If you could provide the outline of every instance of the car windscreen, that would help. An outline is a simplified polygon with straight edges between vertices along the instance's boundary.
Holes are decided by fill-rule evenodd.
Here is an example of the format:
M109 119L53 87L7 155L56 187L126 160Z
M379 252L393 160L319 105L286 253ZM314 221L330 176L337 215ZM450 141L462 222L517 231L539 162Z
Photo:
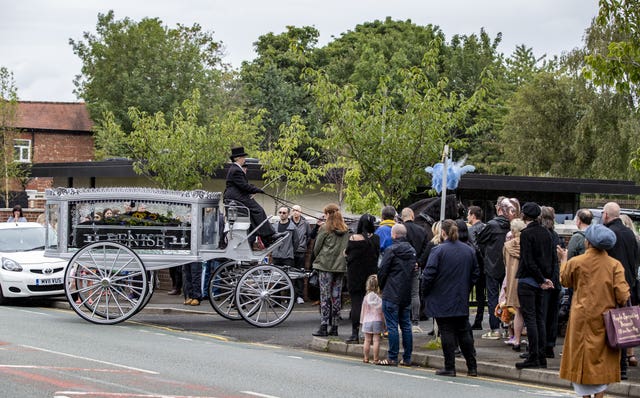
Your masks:
M36 250L44 250L45 236L45 228L13 228L9 229L0 229L0 252L12 252Z

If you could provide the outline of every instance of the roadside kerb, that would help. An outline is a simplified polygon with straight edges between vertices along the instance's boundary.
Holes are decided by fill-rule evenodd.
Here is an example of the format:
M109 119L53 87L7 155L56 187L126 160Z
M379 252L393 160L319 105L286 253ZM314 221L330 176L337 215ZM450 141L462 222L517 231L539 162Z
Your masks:
M556 370L536 369L517 370L514 366L478 361L478 375L554 387L572 389L570 382L560 378ZM348 344L338 339L332 338L313 337L309 347L313 350L357 357L362 357L362 344ZM419 351L414 351L412 357L412 365L421 367L438 368L444 367L444 357L434 349L434 353ZM640 397L640 384L624 382L610 384L607 391L607 395L613 395L631 397ZM457 358L456 367L459 371L462 375L466 374L466 365L464 359ZM385 358L387 347L383 342L380 346L381 358Z

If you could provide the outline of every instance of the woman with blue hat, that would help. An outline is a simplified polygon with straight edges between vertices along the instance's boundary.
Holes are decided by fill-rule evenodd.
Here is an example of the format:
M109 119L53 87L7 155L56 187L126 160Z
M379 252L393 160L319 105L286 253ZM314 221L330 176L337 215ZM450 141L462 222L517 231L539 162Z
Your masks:
M616 235L608 228L600 224L593 224L585 230L585 253L567 260L567 250L558 247L558 255L561 260L560 278L562 285L574 289L560 369L560 377L572 382L574 389L578 396L589 397L603 397L609 383L620 381L620 350L609 347L606 343L606 333L602 314L606 311L626 304L630 296L629 287L625 279L625 272L621 263L608 255L607 250L612 248L616 242Z

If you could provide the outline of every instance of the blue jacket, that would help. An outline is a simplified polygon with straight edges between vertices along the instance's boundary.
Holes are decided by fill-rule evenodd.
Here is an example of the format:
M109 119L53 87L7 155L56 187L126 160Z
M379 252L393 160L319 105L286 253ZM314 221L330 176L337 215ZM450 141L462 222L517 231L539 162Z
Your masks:
M429 256L427 264L422 273L422 281L425 293L426 303L425 311L427 316L438 318L464 316L469 316L469 295L472 287L476 282L479 276L479 270L475 250L468 244L458 241L446 240L433 248Z
M395 222L392 220L382 220L378 228L376 229L375 234L379 236L380 240L380 252L383 253L388 247L392 245L391 230Z
M388 247L383 256L378 273L378 278L379 286L382 292L382 299L392 302L402 307L407 306L411 304L411 292L413 273L417 261L415 249L404 238L393 241L392 245Z

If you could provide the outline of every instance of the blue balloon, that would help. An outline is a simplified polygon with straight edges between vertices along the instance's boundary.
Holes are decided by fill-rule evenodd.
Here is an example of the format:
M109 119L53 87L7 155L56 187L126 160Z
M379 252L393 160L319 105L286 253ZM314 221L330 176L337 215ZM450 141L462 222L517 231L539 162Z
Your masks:
M447 176L447 182L446 186L447 190L455 190L458 186L461 177L468 172L472 172L475 171L475 166L471 165L464 165L467 156L457 162L448 161ZM444 166L442 162L438 162L433 166L425 167L425 172L432 174L432 187L437 193L441 193L442 189L442 184L443 170Z

